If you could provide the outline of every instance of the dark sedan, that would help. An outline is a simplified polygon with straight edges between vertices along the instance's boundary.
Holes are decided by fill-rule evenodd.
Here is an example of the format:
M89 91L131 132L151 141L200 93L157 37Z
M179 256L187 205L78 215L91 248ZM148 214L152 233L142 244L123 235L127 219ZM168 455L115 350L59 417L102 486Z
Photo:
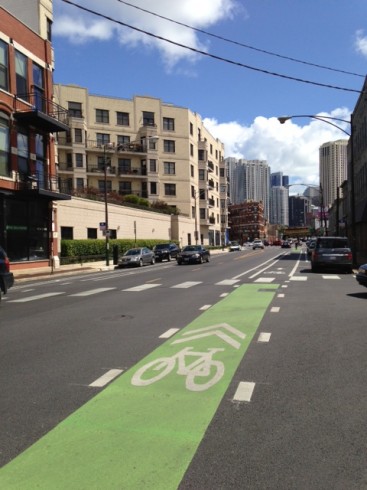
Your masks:
M210 261L210 253L208 249L201 245L189 245L185 246L177 256L177 261L178 265L194 263L201 263Z
M13 273L10 272L10 265L9 260L6 253L4 249L0 245L0 301L1 299L2 293L6 294L8 289L13 286L14 282L14 278Z
M180 249L175 243L163 243L161 244L157 244L153 249L155 253L155 258L157 262L161 262L164 260L171 261L172 258L176 258L178 253L179 253Z
M359 284L363 286L367 287L367 264L362 264L358 269L358 271L356 275L356 279Z

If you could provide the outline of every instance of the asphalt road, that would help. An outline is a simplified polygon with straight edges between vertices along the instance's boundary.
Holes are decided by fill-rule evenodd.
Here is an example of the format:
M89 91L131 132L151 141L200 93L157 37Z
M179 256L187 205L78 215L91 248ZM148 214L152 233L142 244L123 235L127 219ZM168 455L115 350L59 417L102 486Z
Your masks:
M261 320L247 346L200 438L200 443L175 480L167 477L173 469L166 468L167 479L160 488L180 488L207 489L211 488L298 489L367 489L365 439L364 432L367 401L365 386L366 368L365 304L367 292L356 283L353 275L312 273L303 252L269 248L264 251L249 250L214 256L209 264L184 266L165 263L134 270L119 270L69 276L62 278L22 283L10 290L1 307L0 328L0 424L0 463L4 465L15 458L90 400L115 384L97 387L90 385L111 369L124 374L167 341L161 336L172 329L179 332L192 322L211 311L230 316L233 312L222 313L220 305L242 288L248 296L234 308L239 317L250 318L259 298L271 292L271 303L262 307ZM252 382L254 389L248 401L238 401L235 396L242 381ZM134 486L118 487L112 483L104 488L139 488Z

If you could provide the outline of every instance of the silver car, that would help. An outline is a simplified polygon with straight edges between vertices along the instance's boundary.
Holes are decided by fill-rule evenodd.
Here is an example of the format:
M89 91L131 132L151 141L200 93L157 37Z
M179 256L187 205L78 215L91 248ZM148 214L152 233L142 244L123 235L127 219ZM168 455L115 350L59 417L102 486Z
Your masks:
M353 267L352 252L350 247L349 247L347 238L343 237L324 236L316 239L314 247L311 254L311 268L313 272L326 268L331 269L337 269L348 273L352 273Z
M154 252L150 249L146 247L136 248L130 249L126 252L124 254L121 258L119 262L119 267L125 267L132 266L141 267L144 265L155 264L155 256Z

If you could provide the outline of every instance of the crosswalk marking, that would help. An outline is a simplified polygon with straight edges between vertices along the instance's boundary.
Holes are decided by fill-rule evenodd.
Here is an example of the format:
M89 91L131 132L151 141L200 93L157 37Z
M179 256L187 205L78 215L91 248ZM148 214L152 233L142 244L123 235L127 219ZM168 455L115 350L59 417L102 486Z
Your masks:
M185 282L178 284L174 286L171 287L173 288L189 288L202 283L203 282L186 281L188 282Z
M116 289L115 287L111 288L99 288L86 291L69 295L69 296L76 297L83 297L101 293L104 292L113 290L117 290Z
M31 296L24 298L15 300L11 300L7 302L16 303L23 303L37 300L60 295L65 294L64 292L56 292L52 293L47 293Z
M144 284L130 288L124 289L121 291L128 291L137 292L147 290L156 287L161 286L161 284Z

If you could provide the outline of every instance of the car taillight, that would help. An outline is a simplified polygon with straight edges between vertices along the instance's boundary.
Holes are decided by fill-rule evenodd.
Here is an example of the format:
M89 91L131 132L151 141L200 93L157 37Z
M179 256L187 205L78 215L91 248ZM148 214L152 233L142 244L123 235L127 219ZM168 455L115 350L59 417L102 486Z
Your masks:
M6 257L4 262L5 264L5 268L6 272L9 272L10 270L10 263L8 257Z
M350 252L348 253L347 254L347 259L351 261L352 261L352 253Z

